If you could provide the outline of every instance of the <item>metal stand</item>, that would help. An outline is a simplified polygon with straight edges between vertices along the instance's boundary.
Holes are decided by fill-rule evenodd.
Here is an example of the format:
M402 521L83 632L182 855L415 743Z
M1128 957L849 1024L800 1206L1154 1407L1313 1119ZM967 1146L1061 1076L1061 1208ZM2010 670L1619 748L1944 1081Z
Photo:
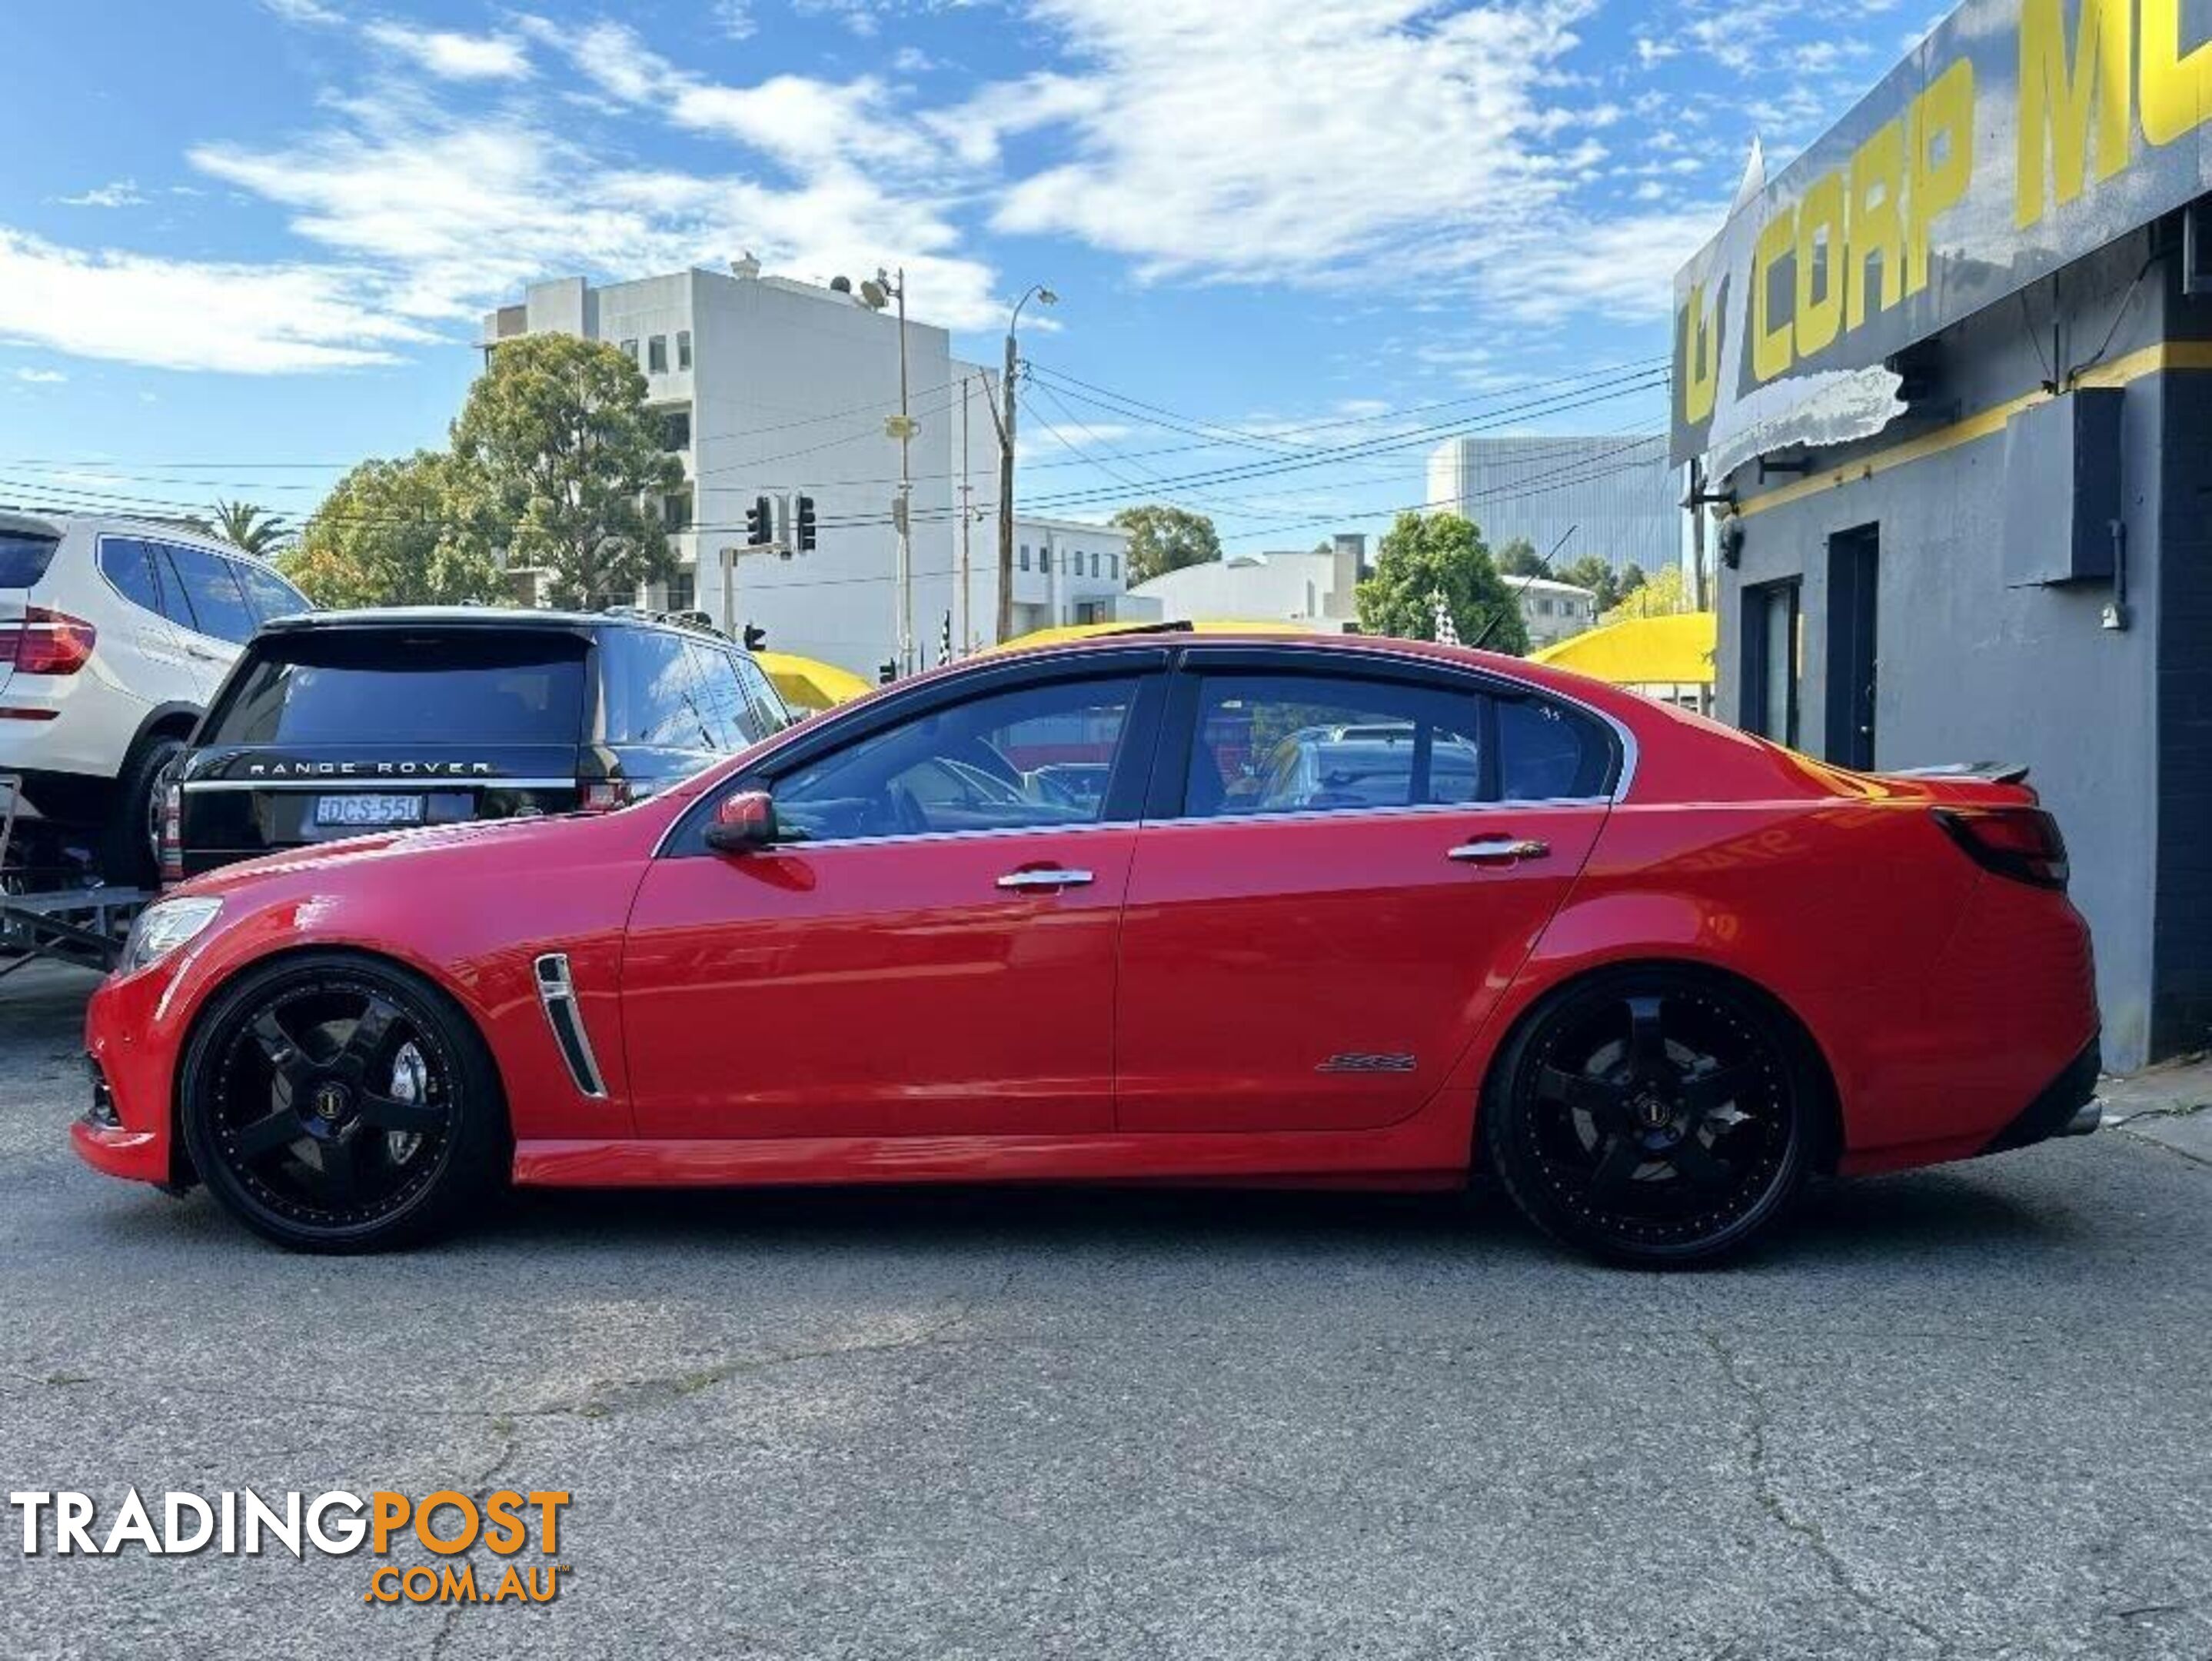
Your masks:
M20 779L14 775L0 775L0 954L14 953L12 959L0 960L0 980L40 958L109 972L117 965L131 918L159 895L154 891L92 885L40 887L34 868L10 865L21 803Z

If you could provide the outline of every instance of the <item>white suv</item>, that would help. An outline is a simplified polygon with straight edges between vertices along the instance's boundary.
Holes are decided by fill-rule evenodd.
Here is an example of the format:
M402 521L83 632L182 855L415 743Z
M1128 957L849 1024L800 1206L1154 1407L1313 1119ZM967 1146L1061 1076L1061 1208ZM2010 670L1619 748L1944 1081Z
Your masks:
M72 835L88 842L108 881L139 885L155 878L165 776L243 644L264 618L313 610L310 601L264 563L214 539L155 521L92 516L46 517L0 510L0 773L21 776L24 806L36 827L18 823L18 835L46 843L46 859Z

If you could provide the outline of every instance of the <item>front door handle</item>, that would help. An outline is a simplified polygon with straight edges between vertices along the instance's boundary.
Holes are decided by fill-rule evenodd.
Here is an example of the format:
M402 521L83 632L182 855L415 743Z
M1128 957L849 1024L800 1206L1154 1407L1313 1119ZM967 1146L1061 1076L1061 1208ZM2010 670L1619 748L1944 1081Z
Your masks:
M1550 852L1548 844L1540 840L1500 837L1473 840L1449 849L1447 857L1455 861L1480 864L1504 864L1544 857Z
M1091 884L1094 879L1092 873L1087 870L1055 867L1021 869L997 878L997 886L1001 889L1018 891L1038 890L1056 890Z

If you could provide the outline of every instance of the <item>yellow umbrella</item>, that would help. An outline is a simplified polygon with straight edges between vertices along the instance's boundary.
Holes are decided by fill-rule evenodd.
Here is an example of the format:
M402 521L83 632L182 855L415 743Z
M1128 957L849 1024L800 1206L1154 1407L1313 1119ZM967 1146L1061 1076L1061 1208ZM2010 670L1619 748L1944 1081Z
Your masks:
M985 651L1004 651L1065 643L1099 636L1152 631L1171 633L1157 624L1127 620L1114 622L1060 625L1036 630L995 646L985 648ZM1313 632L1308 624L1281 620L1201 619L1190 623L1190 632L1226 634L1299 634Z
M1709 611L1632 618L1571 636L1528 654L1528 660L1566 669L1620 685L1710 685L1713 684L1717 633L1716 615Z
M819 711L865 695L875 690L866 680L836 666L795 654L759 650L752 657L790 705L810 711Z

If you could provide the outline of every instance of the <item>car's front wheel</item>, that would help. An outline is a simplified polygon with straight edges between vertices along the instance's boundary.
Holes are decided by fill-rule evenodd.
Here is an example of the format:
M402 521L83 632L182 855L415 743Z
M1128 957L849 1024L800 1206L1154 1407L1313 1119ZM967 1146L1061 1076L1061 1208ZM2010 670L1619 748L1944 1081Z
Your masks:
M211 1194L251 1229L292 1250L331 1252L371 1251L411 1243L458 1222L499 1180L506 1131L495 1073L481 1038L448 998L420 976L391 964L342 953L312 953L250 971L217 996L197 1028L182 1072L181 1126L187 1149Z
M1743 1249L1780 1220L1809 1171L1824 1110L1817 1076L1802 1042L1769 1001L1741 985L1693 971L1653 966L1608 971L1570 986L1539 1008L1507 1047L1483 1110L1483 1128L1491 1165L1525 1215L1554 1237L1613 1260L1656 1266L1705 1262Z

